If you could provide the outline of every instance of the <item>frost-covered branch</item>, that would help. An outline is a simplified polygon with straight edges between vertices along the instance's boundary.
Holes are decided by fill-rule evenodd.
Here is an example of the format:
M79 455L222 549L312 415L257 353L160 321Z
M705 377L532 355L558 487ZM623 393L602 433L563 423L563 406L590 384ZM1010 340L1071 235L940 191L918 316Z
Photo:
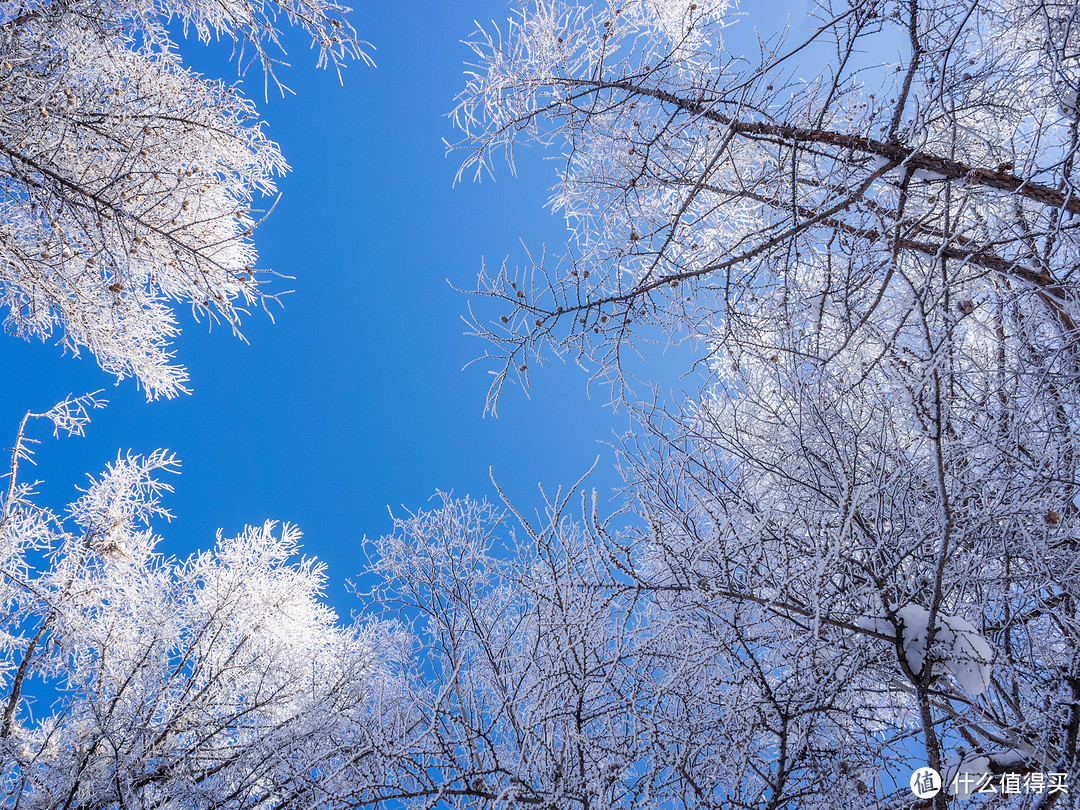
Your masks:
M178 331L174 304L189 304L194 314L225 323L238 335L241 316L253 305L265 308L281 293L266 288L273 272L259 269L251 237L275 194L275 179L288 168L276 145L264 136L255 106L234 87L198 76L183 66L165 27L174 15L206 41L213 35L233 38L241 60L248 45L271 77L275 61L267 46L277 44L279 15L307 30L319 50L318 63L339 67L364 51L345 18L346 8L333 2L133 4L89 1L13 7L0 14L0 294L9 333L44 339L60 329L64 348L76 354L85 349L112 375L135 378L151 398L184 392L187 373L174 362L170 346Z

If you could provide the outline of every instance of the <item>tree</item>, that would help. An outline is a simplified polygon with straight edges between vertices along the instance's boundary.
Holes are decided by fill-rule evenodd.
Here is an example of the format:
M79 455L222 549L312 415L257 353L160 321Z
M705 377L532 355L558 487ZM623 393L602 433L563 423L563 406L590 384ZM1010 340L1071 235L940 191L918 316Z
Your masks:
M387 766L411 719L401 679L409 638L393 625L364 621L343 624L323 600L323 566L298 555L299 530L266 522L182 561L163 555L152 523L170 517L162 502L178 463L169 452L120 456L61 514L39 505L35 485L20 480L20 463L30 460L29 423L44 418L65 434L81 434L98 399L70 397L44 414L27 414L17 432L0 509L0 802L9 807L90 810L133 808L355 807L378 804ZM0 10L0 296L7 308L6 331L45 338L59 327L68 351L89 350L108 373L134 377L150 398L183 392L187 373L173 362L169 343L178 331L172 305L189 302L195 315L226 322L236 332L245 307L272 299L249 238L260 220L257 197L274 193L274 179L287 168L277 146L263 136L255 108L235 87L202 78L183 67L169 33L177 23L200 37L231 37L241 64L260 63L267 81L273 80L280 16L305 29L319 49L318 65L336 67L364 52L336 2L121 3L67 0L56 3L10 3Z
M1073 175L1077 149L1080 23L1075 3L994 1L821 2L805 35L788 29L758 41L757 57L730 48L735 12L722 2L610 2L585 6L542 0L527 5L501 35L480 31L472 42L476 58L455 115L466 134L464 171L488 172L495 154L525 141L561 145L565 161L550 204L566 216L572 237L566 260L482 274L477 295L505 305L497 323L475 322L502 361L488 403L547 352L573 356L613 383L616 402L631 399L624 357L660 331L699 346L700 390L674 392L665 406L637 405L639 431L625 440L623 462L637 518L618 531L589 515L567 524L565 503L552 509L509 566L477 586L447 552L472 534L445 533L438 553L395 545L391 559L450 573L434 637L446 662L438 708L453 707L450 777L478 772L487 782L476 798L583 806L947 807L991 784L997 806L1047 808L1070 798L1046 774L1075 776L1080 755L1080 639L1077 635L1077 221ZM907 778L919 763L941 771L946 789L934 798L914 799ZM512 609L499 600L476 620L467 608L518 588ZM575 684L577 703L549 684L552 670ZM650 729L650 746L626 744L626 728ZM554 778L550 747L571 755Z
M137 3L83 1L8 4L0 14L0 224L0 300L7 308L7 332L44 338L60 328L67 351L87 349L110 374L135 377L151 398L182 393L187 373L175 363L169 345L178 331L172 303L189 303L194 313L227 323L236 333L245 306L266 304L268 271L258 270L250 234L261 220L257 197L274 193L274 178L287 168L277 146L263 135L255 107L235 87L204 78L183 67L166 26L175 18L205 41L212 35L232 38L240 61L259 61L271 80L275 61L268 47L278 44L280 15L305 29L319 49L319 64L337 67L363 52L341 4L323 0L307 3Z
M624 576L611 577L608 526L597 517L595 500L583 523L567 519L568 497L560 493L546 503L545 514L533 525L513 515L522 533L507 545L498 542L510 516L486 503L444 497L441 506L397 521L397 534L379 540L377 570L386 580L374 598L382 605L400 607L415 617L425 677L412 698L421 721L396 777L404 793L422 806L477 807L611 807L754 806L756 757L761 753L757 673L715 644L691 618L692 610L670 608ZM750 783L724 806L717 791L721 782L736 789L741 779ZM724 759L733 751L742 754L737 767Z
M215 548L180 561L161 555L151 521L169 516L161 501L170 489L160 476L176 472L176 460L167 452L121 457L88 485L64 517L36 504L32 486L16 479L19 463L30 457L25 418L14 449L0 523L0 635L0 796L6 806L34 808L150 808L334 807L363 805L362 792L381 780L384 757L400 734L407 706L396 693L395 658L405 649L399 629L366 621L344 626L322 600L323 567L310 559L297 559L298 529L268 523L227 539L219 534ZM81 433L96 399L70 398L39 417L51 420L58 431Z
M871 304L897 260L945 262L965 275L949 279L951 305L968 304L961 291L967 279L995 279L1042 302L1066 331L1073 322L1069 292L1070 222L1080 205L1070 194L1076 123L1071 4L934 4L860 3L820 6L806 42L789 43L790 30L763 41L758 61L724 49L722 31L735 18L726 3L674 3L535 4L511 21L505 39L481 31L472 43L477 59L454 116L467 135L462 172L490 172L492 155L526 139L567 144L566 164L550 203L570 224L574 251L566 263L533 268L540 276L510 278L505 271L483 275L478 292L512 305L499 329L478 328L505 351L508 372L526 361L526 346L576 353L618 378L620 351L642 326L700 335L721 317L733 324L799 267L826 273L825 257L840 254L849 275L821 275L811 287L843 305L856 288L871 290ZM794 79L808 64L819 73L810 82ZM872 62L865 52L896 54L894 61Z

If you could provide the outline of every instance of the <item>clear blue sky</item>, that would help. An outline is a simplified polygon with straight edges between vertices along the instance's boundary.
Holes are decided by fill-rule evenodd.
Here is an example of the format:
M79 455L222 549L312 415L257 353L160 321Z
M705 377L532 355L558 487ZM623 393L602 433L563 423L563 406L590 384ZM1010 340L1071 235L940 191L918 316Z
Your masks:
M193 395L149 404L130 380L117 386L88 358L64 358L56 346L0 341L0 435L13 436L22 412L45 409L66 395L105 387L110 406L97 413L85 439L45 440L37 453L44 500L58 508L73 498L86 473L95 473L120 450L144 453L163 446L176 451L184 466L169 504L179 519L164 529L166 553L182 556L211 544L218 527L230 534L269 518L297 523L305 533L305 551L329 563L330 596L344 613L355 605L342 586L362 569L361 539L390 531L387 506L421 508L436 489L493 497L488 467L516 501L535 506L537 484L571 483L601 455L594 484L606 492L617 483L607 442L627 428L626 416L609 410L604 388L587 395L587 375L573 365L550 364L534 376L530 400L514 387L505 392L498 419L482 418L488 375L483 367L461 367L484 351L486 344L465 335L466 299L447 284L470 288L483 260L524 259L519 237L533 249L565 242L564 223L542 207L559 166L536 151L519 155L517 179L501 166L495 182L452 184L458 157L445 155L443 141L459 138L446 116L460 87L474 20L506 20L506 0L418 0L398 3L365 3L352 17L361 36L375 45L376 68L352 65L341 87L334 73L313 70L314 56L298 34L287 37L291 66L280 74L297 95L262 101L262 77L253 70L246 81L294 171L281 183L282 201L256 237L263 266L294 277L278 289L294 289L274 323L255 311L244 325L250 345L187 319L176 348L192 379ZM229 49L181 41L184 60L207 75L234 77L237 70L223 61ZM787 4L766 7L782 21Z

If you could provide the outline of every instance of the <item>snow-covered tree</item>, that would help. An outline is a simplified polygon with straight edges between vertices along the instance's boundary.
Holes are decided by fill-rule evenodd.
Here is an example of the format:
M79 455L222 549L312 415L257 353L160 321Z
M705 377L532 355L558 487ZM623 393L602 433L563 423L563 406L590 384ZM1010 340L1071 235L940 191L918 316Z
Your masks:
M801 307L809 324L834 307L848 310L849 328L878 328L897 283L897 264L942 265L954 318L974 313L984 288L996 284L1033 305L1050 331L1070 333L1074 326L1072 221L1080 206L1071 190L1077 125L1076 27L1072 3L845 2L818 6L810 32L786 30L760 41L758 57L725 48L725 31L751 26L726 2L657 1L583 5L554 2L530 3L502 34L482 31L471 41L477 57L454 116L469 137L458 147L470 150L461 172L492 170L492 157L525 141L566 144L566 160L550 204L567 218L573 239L568 259L523 273L485 273L478 292L512 305L496 328L476 327L502 348L507 367L494 386L528 362L527 347L577 354L620 382L621 353L640 333L701 336L723 317L731 328L760 309L757 301L789 284L787 307Z
M255 59L272 79L281 17L303 28L317 45L319 64L337 66L363 52L341 5L331 0L308 2L142 2L138 0L4 3L0 11L0 302L6 310L6 332L44 338L60 329L64 346L74 354L86 348L111 375L135 377L151 398L182 393L187 375L168 349L177 329L173 305L189 304L195 314L226 322L235 332L246 306L266 304L270 271L258 270L250 236L262 217L259 209L286 166L277 146L263 135L255 108L235 87L200 76L182 65L167 26L177 22L200 38L230 37L243 64Z
M19 429L0 521L0 799L5 807L101 810L127 808L321 808L370 805L369 786L385 782L385 757L402 734L408 711L396 688L395 660L407 651L405 637L391 626L367 622L344 626L322 599L323 566L297 555L299 532L293 526L268 523L227 538L219 535L214 549L180 561L160 554L152 521L170 517L161 500L171 487L161 478L176 471L176 460L166 452L118 457L62 515L37 505L32 486L17 480L19 461L27 459L30 439ZM44 415L62 432L80 432L94 400L68 399Z
M611 613L560 615L527 643L562 631L581 645L562 648L560 671L592 673L587 732L565 724L556 736L600 761L605 738L614 751L632 718L657 740L608 772L595 763L578 766L573 798L580 806L937 807L967 800L989 774L994 806L1043 808L1076 801L1047 776L1080 772L1080 552L1078 494L1078 202L1073 179L1078 140L1080 6L1054 0L824 0L801 27L739 37L755 20L722 0L615 0L584 5L542 0L527 4L502 32L481 30L472 42L476 57L456 114L467 136L465 171L488 172L494 155L529 141L563 149L564 163L550 204L567 218L572 240L563 261L482 275L478 296L505 304L497 323L476 322L502 361L490 398L547 352L573 356L615 386L616 400L630 399L625 357L661 334L696 346L701 386L637 408L639 430L625 441L624 468L638 519L618 531L586 518L549 533L561 562L536 582L518 613L542 620L545 605L604 598ZM919 762L943 772L946 790L933 799L914 799L906 781ZM532 719L559 717L563 702L528 710ZM518 773L547 802L556 789ZM1022 782L1016 793L1002 793L1005 774ZM470 632L496 639L496 630L476 623ZM492 795L510 791L509 768ZM620 679L636 670L635 693ZM535 536L519 559L537 554Z
M398 520L397 533L377 542L377 570L386 580L376 594L379 605L398 608L415 618L424 688L414 690L412 701L419 721L397 773L403 797L414 797L416 806L597 808L710 806L716 784L715 761L735 739L724 728L758 712L749 692L728 677L752 682L756 676L712 647L706 659L695 630L639 589L611 585L602 551L603 524L576 524L566 518L567 497L554 497L535 528L517 518L518 535L514 536L503 510L472 500L454 501L445 497L440 507ZM748 761L761 749L753 745L744 752Z

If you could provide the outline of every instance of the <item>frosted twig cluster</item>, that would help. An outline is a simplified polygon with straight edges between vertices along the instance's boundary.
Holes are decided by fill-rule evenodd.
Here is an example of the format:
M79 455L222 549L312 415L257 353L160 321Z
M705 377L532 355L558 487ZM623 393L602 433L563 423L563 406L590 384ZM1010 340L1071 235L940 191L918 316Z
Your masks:
M176 16L206 40L211 34L232 37L240 50L250 46L270 78L275 61L266 46L277 42L279 14L306 28L319 48L319 63L337 66L364 51L335 2L122 3L81 0L72 3L6 4L0 9L0 306L5 307L7 332L45 339L59 329L67 351L88 350L109 374L134 377L151 398L184 392L187 375L169 348L178 331L175 305L189 305L196 316L224 322L236 333L246 308L265 305L281 292L266 287L273 273L259 268L250 236L275 196L275 179L288 168L276 145L262 134L258 113L237 87L202 77L184 67L166 30L169 19Z

